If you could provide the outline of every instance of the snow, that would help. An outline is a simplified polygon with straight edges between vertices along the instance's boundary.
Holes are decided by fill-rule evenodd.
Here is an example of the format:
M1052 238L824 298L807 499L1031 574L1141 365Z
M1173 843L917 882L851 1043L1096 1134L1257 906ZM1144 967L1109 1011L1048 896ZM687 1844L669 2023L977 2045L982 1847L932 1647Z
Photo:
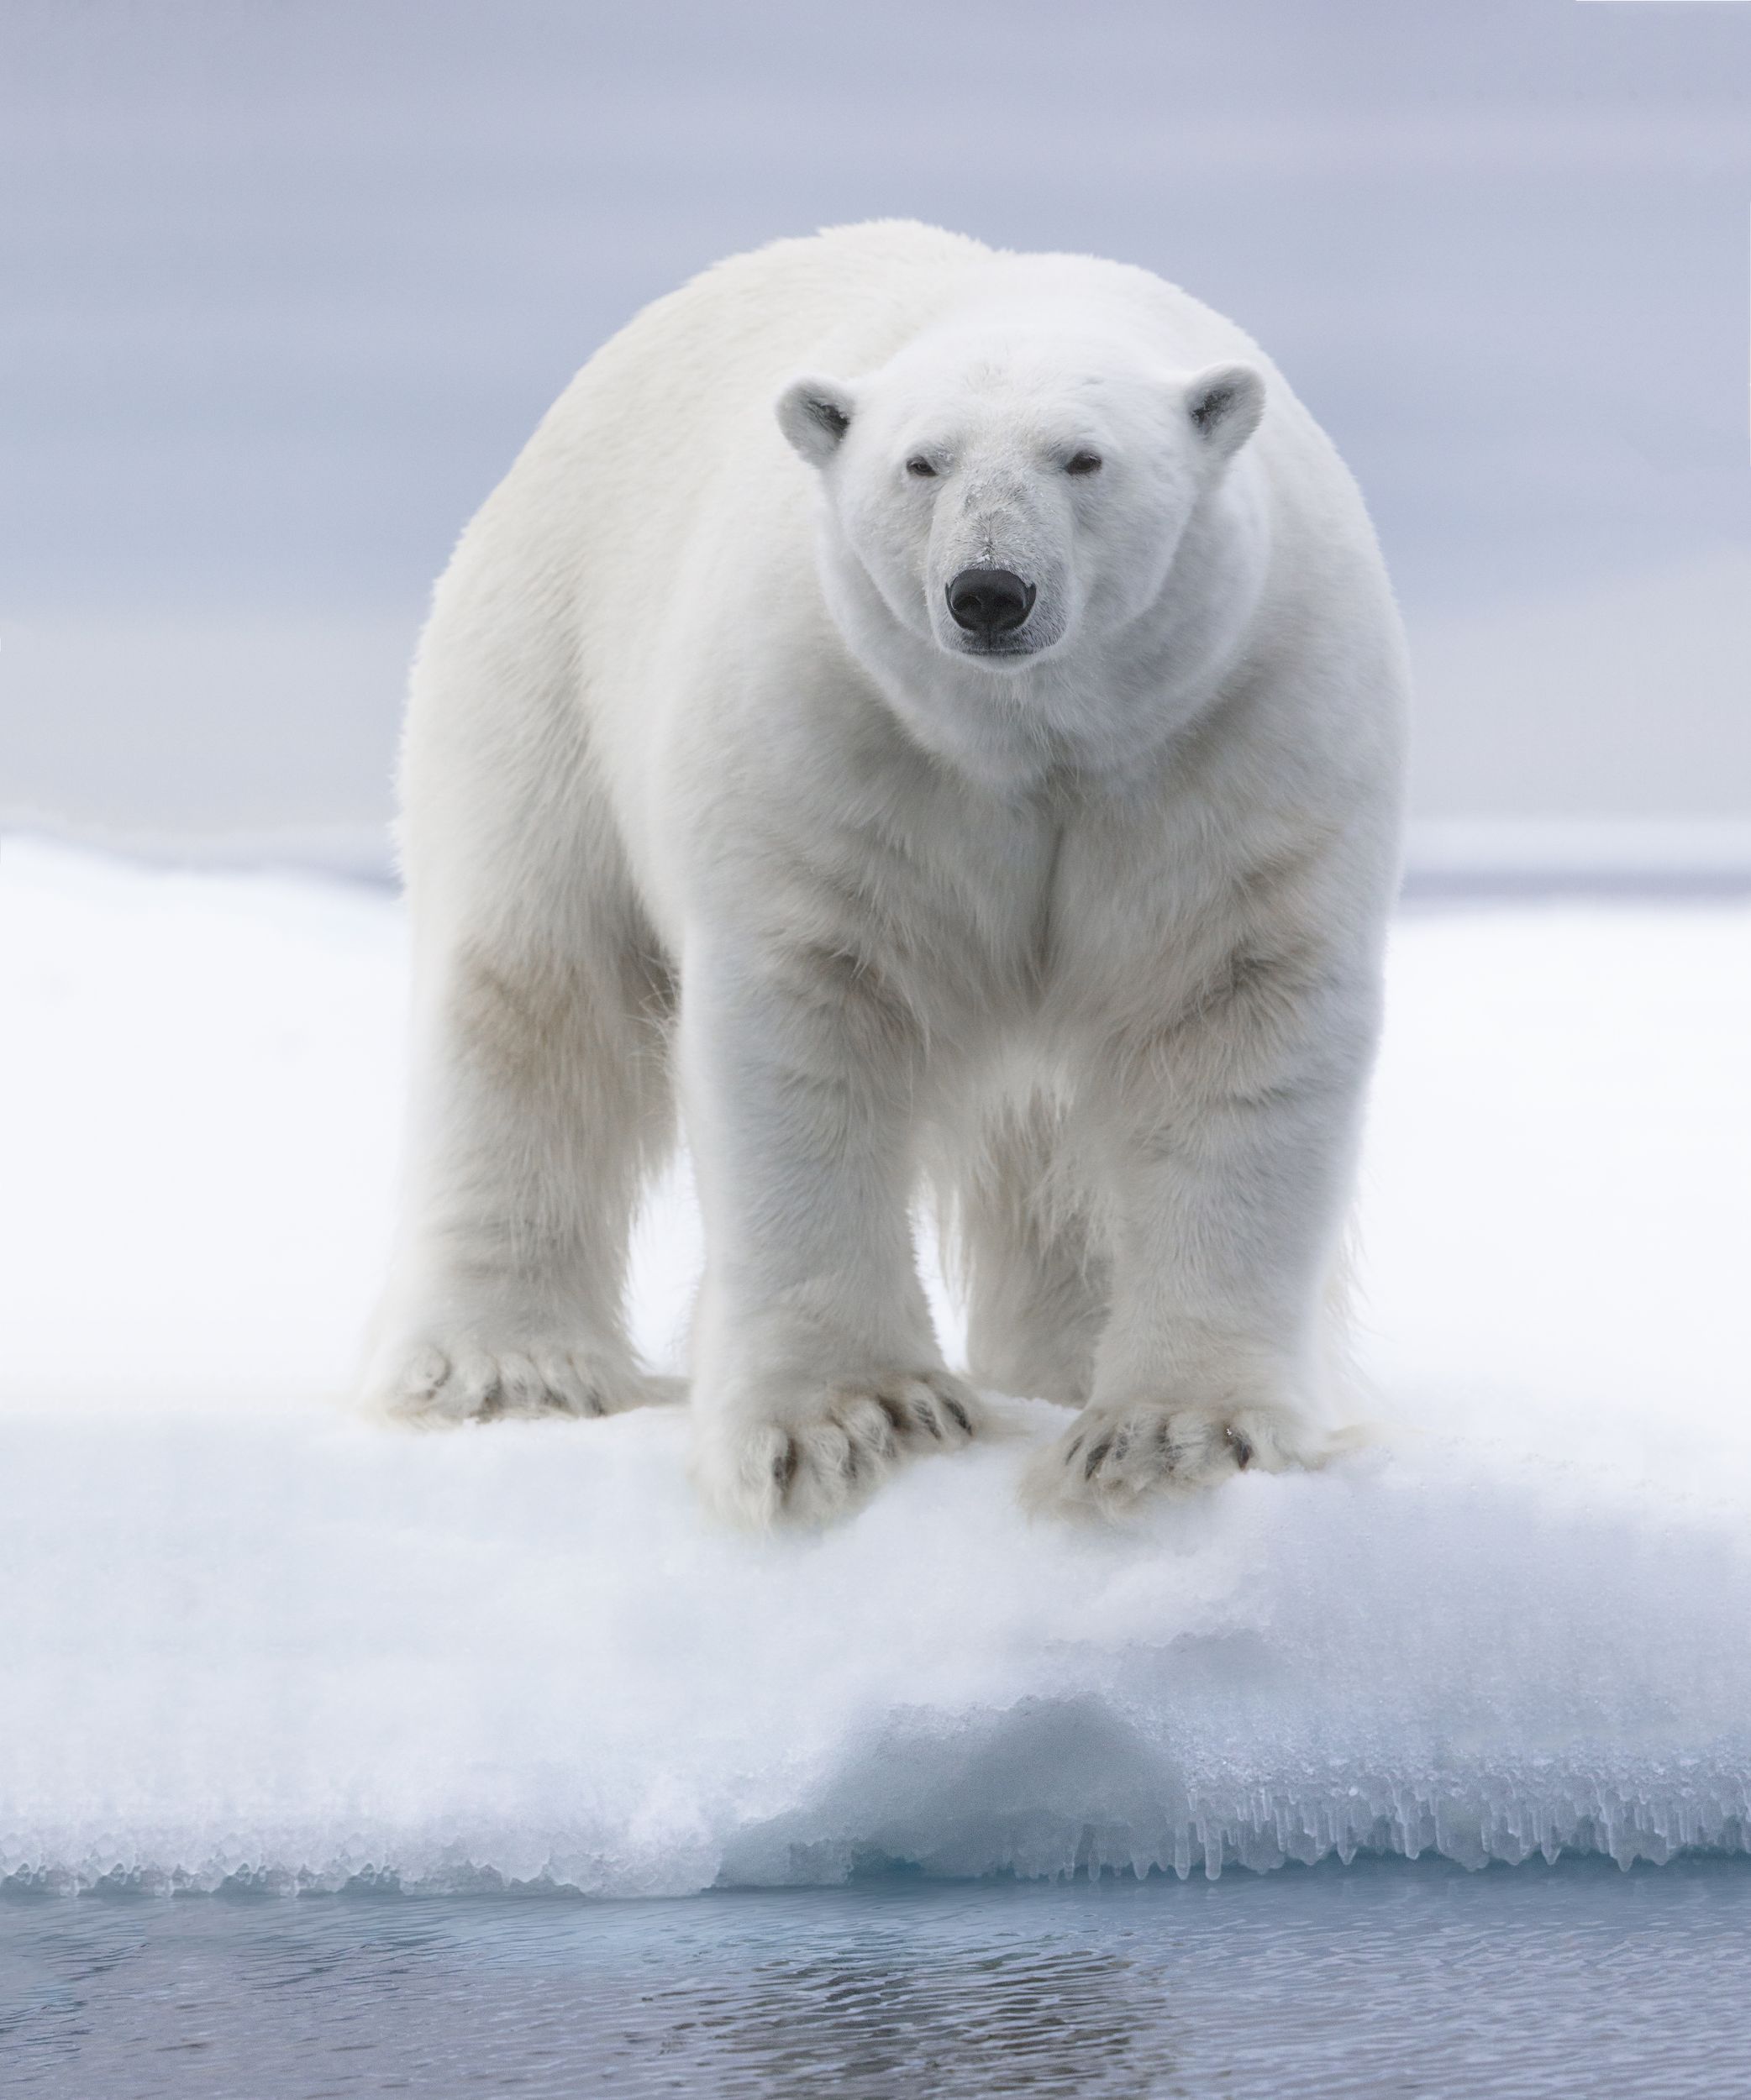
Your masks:
M1659 1860L1687 1845L1751 1851L1751 1431L1743 1305L1751 1262L1751 906L1544 904L1407 914L1399 921L1365 1185L1365 1361L1386 1441L1322 1477L1244 1479L1120 1536L1028 1522L1012 1494L1028 1446L1063 1419L1041 1403L1011 1406L1016 1435L908 1471L848 1525L820 1536L750 1541L712 1530L691 1501L679 1413L413 1435L355 1420L341 1403L385 1246L397 1137L404 944L398 907L381 893L292 877L170 875L14 838L0 855L0 1266L7 1296L0 1392L0 1873L35 1886L336 1886L358 1877L433 1888L550 1882L604 1895L682 1893L725 1882L833 1881L876 1859L948 1873L1272 1866L1335 1851L1433 1850L1470 1864L1567 1849ZM698 1231L679 1177L644 1221L636 1267L636 1326L654 1359L676 1362Z

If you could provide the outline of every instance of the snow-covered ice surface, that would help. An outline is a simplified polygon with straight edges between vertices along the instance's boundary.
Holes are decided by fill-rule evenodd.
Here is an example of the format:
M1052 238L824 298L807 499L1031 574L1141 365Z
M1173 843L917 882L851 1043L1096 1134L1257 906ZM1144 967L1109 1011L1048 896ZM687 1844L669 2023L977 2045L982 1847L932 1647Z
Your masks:
M1751 1258L1751 907L1553 906L1408 915L1399 921L1365 1190L1365 1361L1391 1442L1317 1478L1247 1478L1122 1536L1028 1523L1012 1492L1029 1443L1063 1420L1043 1404L1012 1409L1023 1435L913 1468L837 1532L753 1542L708 1528L690 1499L678 1414L415 1435L356 1422L339 1405L386 1240L401 1079L402 920L380 894L287 878L166 876L11 839L0 855L0 1875L39 1886L337 1886L360 1877L455 1891L544 1881L611 1895L839 1879L871 1860L908 1861L939 1874L1275 1864L1367 1849L1510 1861L1561 1848L1661 1861L1684 1846L1751 1851L1751 1383L1744 1306ZM676 1361L697 1232L678 1180L641 1232L636 1324L654 1358Z

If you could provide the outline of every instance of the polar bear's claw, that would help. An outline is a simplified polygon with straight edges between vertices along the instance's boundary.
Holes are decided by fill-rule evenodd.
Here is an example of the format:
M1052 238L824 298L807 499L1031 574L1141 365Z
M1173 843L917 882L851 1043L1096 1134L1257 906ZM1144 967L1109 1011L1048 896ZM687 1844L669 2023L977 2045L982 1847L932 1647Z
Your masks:
M739 1525L765 1528L782 1520L820 1523L843 1513L867 1495L909 1455L962 1447L984 1427L984 1410L974 1392L946 1373L933 1372L835 1386L820 1398L812 1418L798 1408L777 1419L713 1424L705 1431L695 1464L701 1490L720 1515Z
M491 1351L471 1344L442 1345L430 1341L418 1346L372 1389L375 1410L402 1421L433 1426L513 1416L599 1417L640 1406L666 1404L684 1395L683 1382L647 1376L630 1368L613 1364L595 1351L553 1343Z
M1320 1467L1332 1453L1329 1445L1304 1418L1284 1408L1193 1406L1161 1403L1117 1410L1089 1408L1062 1437L1037 1455L1024 1478L1022 1499L1031 1508L1120 1517L1152 1495L1197 1493L1246 1469L1273 1472Z

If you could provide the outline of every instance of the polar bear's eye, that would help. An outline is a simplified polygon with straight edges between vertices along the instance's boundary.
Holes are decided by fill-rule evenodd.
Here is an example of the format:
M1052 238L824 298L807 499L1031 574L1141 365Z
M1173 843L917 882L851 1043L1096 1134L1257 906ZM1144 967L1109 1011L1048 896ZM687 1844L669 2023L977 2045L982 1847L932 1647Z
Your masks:
M1103 463L1099 454L1088 451L1081 451L1075 454L1065 463L1065 472L1075 475L1086 475L1099 471Z
M936 477L937 470L929 460L922 455L916 455L907 461L907 471L912 476L922 479Z

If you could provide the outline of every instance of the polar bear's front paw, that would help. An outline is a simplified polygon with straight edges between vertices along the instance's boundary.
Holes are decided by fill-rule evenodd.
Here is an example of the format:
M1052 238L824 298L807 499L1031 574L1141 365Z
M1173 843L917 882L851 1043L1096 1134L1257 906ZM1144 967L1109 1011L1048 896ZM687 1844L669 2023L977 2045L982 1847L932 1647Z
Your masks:
M1023 1501L1031 1508L1122 1517L1153 1494L1195 1494L1245 1469L1274 1472L1320 1467L1332 1454L1332 1445L1307 1418L1290 1410L1254 1405L1186 1405L1162 1402L1086 1408L1065 1434L1036 1456L1023 1478Z
M505 1416L600 1416L685 1398L685 1381L646 1375L594 1348L532 1341L522 1347L487 1347L474 1341L442 1342L421 1342L395 1354L374 1374L368 1389L368 1404L398 1420L434 1425Z
M695 1462L696 1478L707 1501L721 1516L744 1525L765 1529L782 1519L819 1523L860 1502L907 1456L963 1447L986 1425L986 1410L973 1389L944 1371L933 1370L843 1383L822 1394L815 1403L751 1416L736 1411L702 1426Z

